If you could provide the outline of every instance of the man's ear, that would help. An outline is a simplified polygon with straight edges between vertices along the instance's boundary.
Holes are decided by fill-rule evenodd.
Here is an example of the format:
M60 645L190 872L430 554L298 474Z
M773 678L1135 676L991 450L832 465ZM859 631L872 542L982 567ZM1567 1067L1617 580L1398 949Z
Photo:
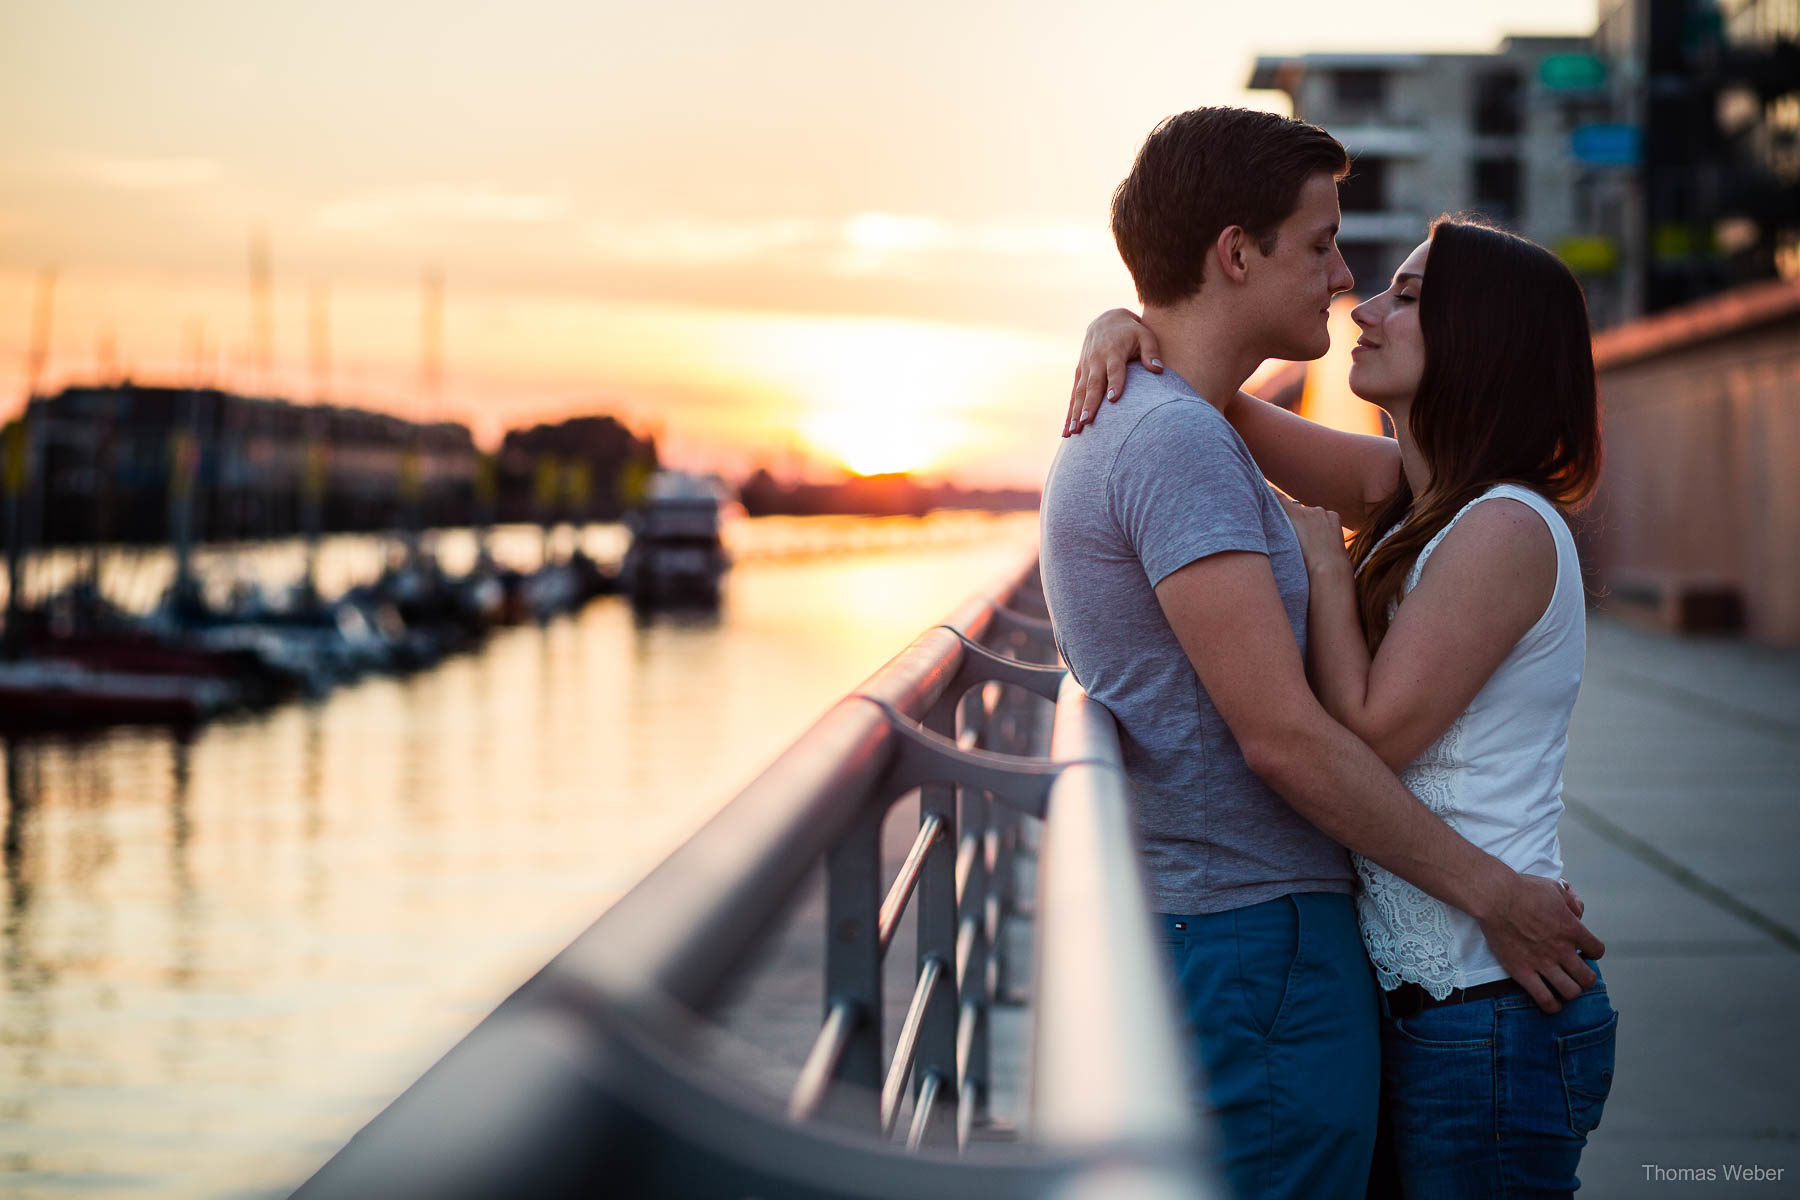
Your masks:
M1243 226L1231 225L1224 228L1217 237L1213 250L1215 261L1227 278L1242 284L1246 277L1248 265L1248 253L1251 240Z

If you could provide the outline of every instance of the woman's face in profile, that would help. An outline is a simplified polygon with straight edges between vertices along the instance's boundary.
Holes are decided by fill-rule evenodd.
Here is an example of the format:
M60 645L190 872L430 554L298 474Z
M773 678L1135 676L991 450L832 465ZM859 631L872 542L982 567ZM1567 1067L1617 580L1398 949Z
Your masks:
M1388 289L1357 306L1351 314L1362 333L1353 351L1348 383L1359 398L1383 406L1409 402L1417 391L1425 365L1425 347L1418 314L1430 242L1421 243L1398 268Z

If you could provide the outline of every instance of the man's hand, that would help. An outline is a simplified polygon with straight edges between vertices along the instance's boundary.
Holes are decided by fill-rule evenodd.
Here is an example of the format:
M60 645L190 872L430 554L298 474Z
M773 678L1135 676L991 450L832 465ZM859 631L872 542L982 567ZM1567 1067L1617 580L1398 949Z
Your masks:
M1299 542L1307 569L1314 577L1331 569L1351 573L1351 565L1346 546L1342 522L1337 512L1301 504L1287 497L1282 497L1282 503Z
M1604 944L1577 919L1582 903L1563 883L1541 877L1517 874L1492 916L1480 921L1481 930L1499 962L1546 1013L1560 1012L1561 1000L1572 1000L1593 984L1597 976L1582 958L1597 960L1605 954Z

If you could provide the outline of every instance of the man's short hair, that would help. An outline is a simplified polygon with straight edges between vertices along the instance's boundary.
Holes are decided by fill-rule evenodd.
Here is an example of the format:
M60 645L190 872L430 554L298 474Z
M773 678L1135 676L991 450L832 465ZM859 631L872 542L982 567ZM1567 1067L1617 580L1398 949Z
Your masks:
M1200 291L1205 260L1220 232L1233 224L1245 228L1265 255L1274 251L1276 228L1296 210L1304 182L1321 171L1341 180L1350 167L1343 145L1318 126L1270 113L1231 107L1203 107L1165 118L1146 138L1129 174L1113 194L1111 224L1115 240L1143 304L1172 305Z

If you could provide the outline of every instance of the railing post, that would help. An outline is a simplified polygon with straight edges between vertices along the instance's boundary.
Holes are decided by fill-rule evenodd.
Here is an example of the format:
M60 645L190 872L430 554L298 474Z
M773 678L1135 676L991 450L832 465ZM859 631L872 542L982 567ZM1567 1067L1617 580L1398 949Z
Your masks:
M955 861L958 847L957 786L935 783L920 788L919 813L921 823L934 813L943 819L948 836L940 837L927 854L916 893L918 971L922 976L930 959L939 960L947 977L953 981L956 958L957 916ZM939 987L928 1006L921 1029L913 1076L914 1095L916 1104L928 1074L938 1074L937 1103L953 1112L958 1101L956 1051L958 1010L956 986ZM927 730L955 738L955 702L939 705L924 723ZM945 1123L934 1114L925 1127L924 1146L954 1145L954 1122Z
M1017 857L1024 833L1023 819L1010 806L998 806L993 812L980 854L990 871L989 890L983 915L985 932L990 941L990 966L986 990L995 1003L1020 1004L1023 991L1010 979L1001 930L1007 916L1024 908L1019 902ZM1048 752L1048 731L1034 721L1034 698L1017 688L1002 688L990 722L989 748L1016 755L1041 756ZM1060 656L1046 630L1015 628L1007 632L997 648L1024 662L1056 663ZM1008 608L1037 622L1049 618L1038 571L1032 570L1003 601Z
M1016 810L1004 805L995 808L978 853L991 877L981 912L984 934L992 950L984 987L992 1002L1006 1004L1019 1003L1018 992L1009 976L1009 964L1000 930L1008 912L1017 906L1017 867L1015 856L1023 820ZM988 744L991 749L1014 755L1026 754L1029 737L1026 720L1031 698L1015 688L1001 688L991 723L994 735Z
M869 803L845 837L829 852L826 862L826 936L824 982L824 1012L827 1019L835 1005L846 1002L854 1006L856 1023L820 1112L822 1119L868 1132L880 1130L880 1094L883 1078L882 989L881 954L877 934L881 879L880 834L885 808Z
M959 947L965 937L970 945L958 978L959 1058L965 1092L959 1094L958 1144L966 1144L970 1127L989 1121L990 1065L988 966L990 955L986 922L986 902L989 882L984 848L993 807L986 793L972 788L960 789L959 837L959 861L963 856L962 841L972 841L968 870L957 912ZM971 1021L965 1050L961 1045L963 1035L960 1026L964 1020Z

